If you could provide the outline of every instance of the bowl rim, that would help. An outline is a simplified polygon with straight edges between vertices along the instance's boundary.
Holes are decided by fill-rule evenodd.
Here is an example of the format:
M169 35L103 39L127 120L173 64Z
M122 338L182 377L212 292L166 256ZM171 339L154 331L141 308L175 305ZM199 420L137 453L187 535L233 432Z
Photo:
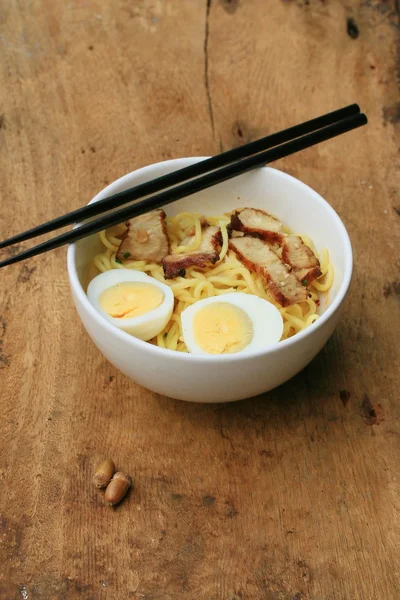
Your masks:
M243 354L241 353L218 355L191 354L163 348L138 339L109 323L91 304L79 280L76 265L76 243L70 244L67 253L67 269L71 287L76 296L98 325L116 338L129 344L135 349L149 352L162 357L192 363L199 362L212 363L244 361L246 359L262 356L266 357L271 354L302 343L302 341L312 336L338 311L346 296L351 283L353 266L353 254L349 235L340 217L329 203L317 192L302 181L283 171L267 166L259 168L274 171L275 176L291 180L297 185L304 187L314 198L317 202L324 205L331 217L337 224L344 246L345 263L343 271L343 279L336 296L317 321L307 328L286 340L280 341L264 349ZM131 180L132 176L139 176L151 171L160 166L173 166L177 169L209 158L207 155L202 157L185 157L156 162L137 169L118 178L101 190L89 203L90 204L114 193L116 188L127 180ZM80 225L76 224L74 228Z

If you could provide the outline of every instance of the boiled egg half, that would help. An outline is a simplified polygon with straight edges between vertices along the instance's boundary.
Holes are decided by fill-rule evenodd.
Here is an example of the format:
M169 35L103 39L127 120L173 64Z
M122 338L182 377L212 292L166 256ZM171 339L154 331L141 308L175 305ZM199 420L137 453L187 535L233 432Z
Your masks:
M237 292L225 294L201 300L191 305L182 312L181 317L183 338L189 352L200 354L214 354L247 353L262 350L280 341L283 331L283 319L278 309L271 303L264 299L254 295Z
M102 273L94 278L89 284L87 292L88 299L97 311L112 324L143 341L148 341L157 335L165 328L171 317L174 305L174 298L172 290L165 284L142 272L128 269L116 269Z

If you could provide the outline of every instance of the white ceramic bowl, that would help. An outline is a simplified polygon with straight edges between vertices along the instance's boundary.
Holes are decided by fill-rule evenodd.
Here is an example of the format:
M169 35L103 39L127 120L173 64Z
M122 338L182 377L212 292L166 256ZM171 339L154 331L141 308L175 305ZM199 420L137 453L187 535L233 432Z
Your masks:
M342 305L350 284L352 272L352 249L346 229L335 211L322 197L302 182L278 170L265 167L243 175L167 206L166 212L173 215L182 211L198 211L211 215L246 206L263 208L277 215L292 231L309 235L318 249L328 248L335 271L334 284L329 293L327 306L321 305L321 318L313 325L291 338L250 356L239 354L216 356L193 355L162 349L137 339L111 325L90 305L84 290L86 268L93 257L101 248L97 236L92 236L70 246L68 252L68 273L74 302L85 329L99 350L116 368L142 386L162 395L187 401L212 403L234 401L254 396L277 387L302 370L321 349L332 334L339 319ZM183 158L154 164L135 171L115 181L98 194L92 202L196 162L204 158Z

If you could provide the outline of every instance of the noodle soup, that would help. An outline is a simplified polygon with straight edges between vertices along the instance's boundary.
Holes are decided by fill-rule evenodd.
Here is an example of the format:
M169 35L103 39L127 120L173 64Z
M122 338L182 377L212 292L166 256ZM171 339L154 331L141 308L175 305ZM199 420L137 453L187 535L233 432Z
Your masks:
M219 228L220 236L220 245L216 262L205 267L189 266L185 271L184 276L180 275L170 278L166 278L165 267L162 263L149 260L132 260L129 251L118 258L118 251L128 230L125 223L98 234L103 250L95 256L89 272L89 282L96 274L119 269L126 269L143 272L158 281L169 286L174 296L174 305L172 314L166 326L153 338L149 342L161 348L183 352L188 351L183 335L181 315L190 306L204 299L238 292L257 296L273 304L279 311L283 320L282 341L313 325L319 318L320 296L331 288L334 277L334 271L327 248L318 253L311 239L302 233L293 236L296 247L303 243L315 259L319 269L318 276L311 281L303 280L307 288L307 295L305 299L282 306L271 291L264 275L244 263L230 246L229 238L236 235L232 228L233 216L244 214L243 210L261 213L264 211L249 208L214 216L191 212L183 212L165 218L166 233L170 242L169 253L177 258L195 254L201 246L207 227ZM264 242L278 257L290 231L283 224L281 233L273 234L274 238ZM258 240L262 232L258 229L254 235ZM280 223L277 217L272 217L265 212L264 214ZM289 266L289 272L294 270Z

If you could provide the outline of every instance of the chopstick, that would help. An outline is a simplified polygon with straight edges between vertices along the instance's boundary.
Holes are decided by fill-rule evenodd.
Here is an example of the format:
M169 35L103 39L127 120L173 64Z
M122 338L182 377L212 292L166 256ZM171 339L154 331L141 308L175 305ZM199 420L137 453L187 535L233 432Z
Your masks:
M0 249L38 236L97 215L143 197L156 193L164 189L194 178L238 160L268 149L334 123L340 120L361 113L358 104L353 104L257 140L186 167L108 197L104 199L73 211L0 242Z
M117 224L188 196L244 173L250 170L287 156L367 124L367 119L365 115L360 113L346 118L308 134L239 161L173 188L164 191L139 202L103 216L88 223L81 225L69 232L60 235L19 254L0 262L0 268L26 259L56 248L68 243L72 243Z

